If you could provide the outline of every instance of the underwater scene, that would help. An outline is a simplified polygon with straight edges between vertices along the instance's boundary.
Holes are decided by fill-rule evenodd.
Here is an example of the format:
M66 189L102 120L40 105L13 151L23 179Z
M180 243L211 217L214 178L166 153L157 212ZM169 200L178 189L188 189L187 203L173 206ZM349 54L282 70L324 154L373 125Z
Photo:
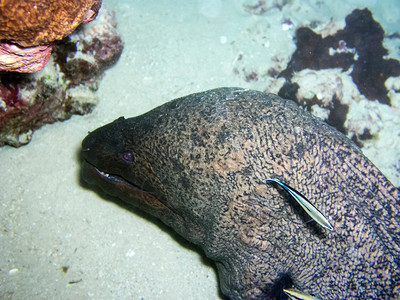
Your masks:
M399 299L400 293L400 8L396 0L338 1L314 0L209 0L181 1L105 0L35 1L5 0L0 11L0 299Z

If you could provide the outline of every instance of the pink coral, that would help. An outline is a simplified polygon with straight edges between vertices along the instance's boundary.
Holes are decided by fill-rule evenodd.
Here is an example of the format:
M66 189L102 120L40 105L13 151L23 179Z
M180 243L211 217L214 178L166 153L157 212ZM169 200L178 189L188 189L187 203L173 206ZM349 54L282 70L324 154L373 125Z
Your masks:
M47 62L49 61L53 47L52 45L48 45L31 47L24 48L13 44L4 43L0 43L0 70L17 71L23 73L29 73L36 72L42 70Z

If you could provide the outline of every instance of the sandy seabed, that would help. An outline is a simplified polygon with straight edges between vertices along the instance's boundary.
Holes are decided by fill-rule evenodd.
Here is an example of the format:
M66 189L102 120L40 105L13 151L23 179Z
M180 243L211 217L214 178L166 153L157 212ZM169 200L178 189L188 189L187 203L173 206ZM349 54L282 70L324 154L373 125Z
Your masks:
M99 90L100 103L93 113L84 117L76 116L65 122L45 126L36 132L31 143L18 149L7 147L0 148L0 299L222 299L213 263L203 257L201 251L155 220L103 197L81 185L79 177L80 165L78 156L81 142L88 132L121 116L129 117L141 114L169 100L195 92L223 86L237 86L260 90L266 90L266 84L262 79L246 81L244 77L254 71L262 75L271 65L274 57L287 59L296 47L293 41L294 30L281 25L287 17L297 26L315 19L326 23L331 19L341 22L355 8L367 5L387 31L394 31L399 21L400 11L392 1L355 1L335 1L334 5L325 1L291 1L283 10L273 9L261 16L251 15L244 10L243 4L253 2L214 0L192 1L152 1L104 0L103 8L115 11L119 29L125 42L123 55L116 65L107 71Z

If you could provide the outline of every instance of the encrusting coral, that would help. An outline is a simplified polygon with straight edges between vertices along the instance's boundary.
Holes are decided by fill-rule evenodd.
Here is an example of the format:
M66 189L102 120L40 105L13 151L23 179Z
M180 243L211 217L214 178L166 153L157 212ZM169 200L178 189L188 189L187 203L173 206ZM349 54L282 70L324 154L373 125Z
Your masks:
M0 71L10 71L26 73L30 73L40 71L48 61L55 41L62 39L74 31L80 24L92 21L97 15L101 5L101 0L4 0L0 2Z

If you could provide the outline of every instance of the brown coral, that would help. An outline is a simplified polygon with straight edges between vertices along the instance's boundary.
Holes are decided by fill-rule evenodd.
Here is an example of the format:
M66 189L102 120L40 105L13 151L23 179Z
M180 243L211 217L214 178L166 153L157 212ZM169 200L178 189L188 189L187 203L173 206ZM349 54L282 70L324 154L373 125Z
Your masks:
M79 24L90 22L96 17L101 5L101 0L4 0L0 2L0 71L11 71L25 73L32 73L42 70L44 66L48 61L52 50L54 41L60 40L71 33Z
M101 4L101 0L4 0L0 2L0 40L5 40L19 45L23 47L30 47L44 44L48 44L61 39L72 32L79 24L92 20L98 12Z

